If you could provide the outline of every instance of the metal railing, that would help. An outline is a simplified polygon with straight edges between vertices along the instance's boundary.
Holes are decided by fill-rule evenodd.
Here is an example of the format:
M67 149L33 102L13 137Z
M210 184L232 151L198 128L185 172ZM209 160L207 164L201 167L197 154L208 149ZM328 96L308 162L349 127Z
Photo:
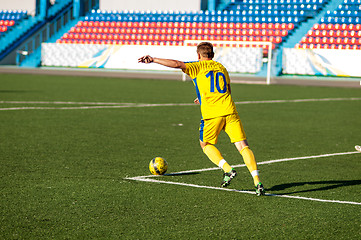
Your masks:
M67 24L74 19L73 14L73 8L70 4L70 6L63 10L62 13L51 21L45 24L45 26L43 27L29 39L22 44L18 49L16 53L16 65L20 65L23 61L41 47L41 43L46 41L59 31L63 27Z
M41 50L41 43L47 41L61 30L65 26L70 22L75 19L73 11L74 11L73 3L66 8L55 18L46 24L29 39L19 46L16 52L16 64L18 67L21 63L32 55ZM99 8L99 0L85 0L83 5L85 14L95 8Z

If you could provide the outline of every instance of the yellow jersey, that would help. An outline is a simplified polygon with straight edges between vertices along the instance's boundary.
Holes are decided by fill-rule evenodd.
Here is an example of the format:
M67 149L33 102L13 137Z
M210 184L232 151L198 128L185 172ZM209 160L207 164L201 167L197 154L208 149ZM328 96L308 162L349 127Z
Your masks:
M186 67L183 72L190 76L193 80L201 107L201 113L203 119L209 119L217 117L224 116L231 114L237 113L236 108L231 96L230 91L230 80L228 72L222 64L212 60L205 60L207 61L189 62L185 63Z

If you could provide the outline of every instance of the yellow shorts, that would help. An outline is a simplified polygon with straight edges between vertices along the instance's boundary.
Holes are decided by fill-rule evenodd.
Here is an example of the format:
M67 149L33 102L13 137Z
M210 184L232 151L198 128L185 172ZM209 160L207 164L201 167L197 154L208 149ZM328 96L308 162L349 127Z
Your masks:
M204 120L202 118L199 130L200 132L200 141L205 142L212 144L216 144L218 139L218 135L220 134L221 130L225 131L229 137L232 143L244 140L246 140L246 136L244 131L243 126L239 117L238 114L232 114L230 115Z

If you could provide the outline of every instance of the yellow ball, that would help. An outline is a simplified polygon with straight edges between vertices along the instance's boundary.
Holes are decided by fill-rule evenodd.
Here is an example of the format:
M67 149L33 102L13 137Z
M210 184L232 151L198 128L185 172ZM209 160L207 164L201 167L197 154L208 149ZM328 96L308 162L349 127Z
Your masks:
M168 164L165 159L164 159L160 157L156 157L152 159L149 164L149 168L150 172L154 175L162 175L166 172L168 168Z

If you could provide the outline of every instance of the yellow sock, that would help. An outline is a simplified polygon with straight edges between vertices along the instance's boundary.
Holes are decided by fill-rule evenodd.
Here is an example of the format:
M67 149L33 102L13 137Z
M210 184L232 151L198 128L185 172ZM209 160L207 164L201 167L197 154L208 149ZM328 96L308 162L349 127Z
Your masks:
M247 146L246 145L240 152L247 167L253 178L255 186L260 182L258 170L256 161L253 153L251 149Z
M215 146L211 145L206 145L203 149L203 151L212 162L224 170L224 172L228 172L232 169L230 165L224 160L221 154L217 148Z

